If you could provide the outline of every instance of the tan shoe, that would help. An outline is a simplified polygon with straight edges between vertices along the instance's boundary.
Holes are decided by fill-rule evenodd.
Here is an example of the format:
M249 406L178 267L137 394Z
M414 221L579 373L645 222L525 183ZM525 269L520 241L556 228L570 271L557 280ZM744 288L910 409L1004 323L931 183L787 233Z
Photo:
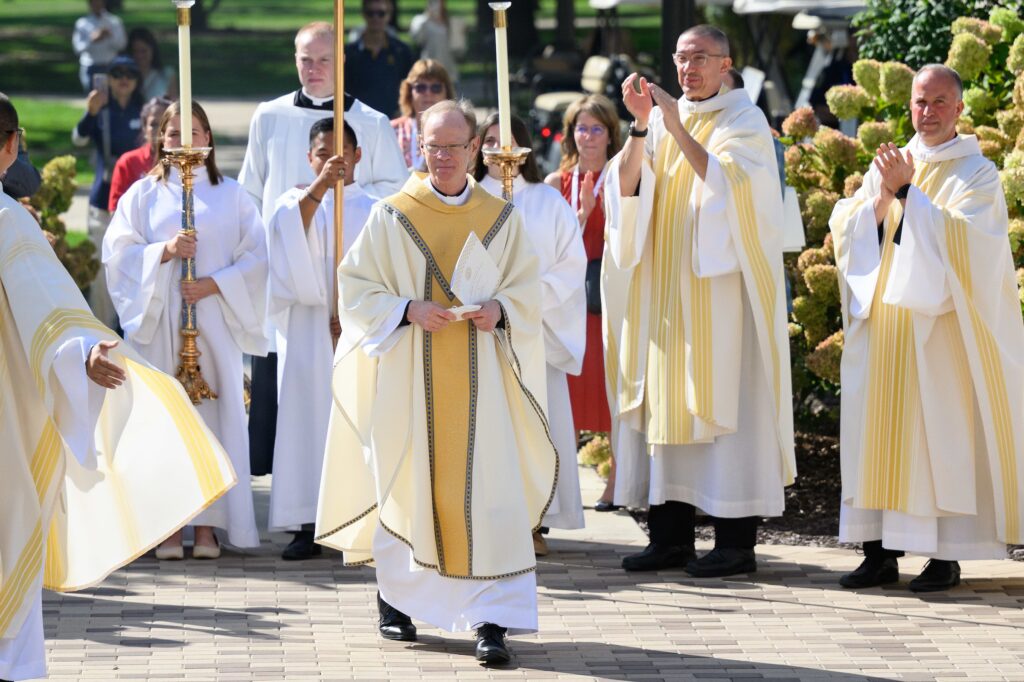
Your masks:
M213 545L203 545L197 544L193 546L193 551L192 555L194 559L209 560L218 559L221 554L221 548L219 544Z
M549 549L547 545L546 541L541 533L538 531L533 533L533 544L535 556L545 556L549 553Z
M162 561L169 560L184 560L184 550L181 544L169 546L163 545L157 547L155 551L155 555L157 559Z

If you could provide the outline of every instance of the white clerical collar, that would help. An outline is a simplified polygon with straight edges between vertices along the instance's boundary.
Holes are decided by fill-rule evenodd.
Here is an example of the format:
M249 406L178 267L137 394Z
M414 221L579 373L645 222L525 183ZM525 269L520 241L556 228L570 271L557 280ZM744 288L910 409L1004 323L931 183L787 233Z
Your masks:
M919 135L915 135L910 141L907 146L915 159L924 162L939 162L977 154L981 154L980 146L975 135L958 135L944 143L931 147L924 144Z
M332 94L326 97L320 98L312 96L303 86L301 89L302 94L312 102L312 104L319 107L331 102L334 100L334 95Z
M692 101L682 97L679 101L679 110L682 115L712 112L734 106L739 103L750 104L750 98L743 89L727 90L724 85L717 94L709 98L698 101Z
M456 206L461 206L468 202L472 191L472 186L468 181L463 191L458 196L448 196L440 192L432 183L429 175L424 177L423 181L440 200L447 205Z

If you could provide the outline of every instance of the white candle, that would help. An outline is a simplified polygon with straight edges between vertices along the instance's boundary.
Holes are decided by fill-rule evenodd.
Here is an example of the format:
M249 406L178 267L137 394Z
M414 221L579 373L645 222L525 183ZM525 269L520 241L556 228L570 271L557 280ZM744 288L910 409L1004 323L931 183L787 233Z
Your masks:
M506 21L506 11L510 6L511 2L493 2L488 4L495 12L495 23L496 61L499 120L499 143L502 148L511 148L513 144L511 128L511 113L509 87L509 74Z
M179 91L181 143L183 147L192 147L192 99L191 76L190 47L190 8L194 3L190 0L177 0L178 12L179 67L178 74L180 87Z

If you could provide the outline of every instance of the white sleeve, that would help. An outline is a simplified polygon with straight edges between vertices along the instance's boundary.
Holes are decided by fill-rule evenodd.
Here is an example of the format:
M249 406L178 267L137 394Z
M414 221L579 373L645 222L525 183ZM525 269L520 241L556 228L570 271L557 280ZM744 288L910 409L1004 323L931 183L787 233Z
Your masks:
M714 155L709 153L707 170L701 191L693 235L692 266L697 277L706 278L739 272L741 268L737 252L733 241L729 215L729 186L718 160Z
M251 119L248 141L242 165L238 177L238 181L260 207L263 206L264 187L267 174L267 164L263 126L264 117L259 107Z
M58 349L50 368L54 398L53 413L56 426L66 444L80 463L85 465L94 454L94 434L103 402L105 389L89 379L85 368L89 353L97 339L89 337L75 337L64 342Z

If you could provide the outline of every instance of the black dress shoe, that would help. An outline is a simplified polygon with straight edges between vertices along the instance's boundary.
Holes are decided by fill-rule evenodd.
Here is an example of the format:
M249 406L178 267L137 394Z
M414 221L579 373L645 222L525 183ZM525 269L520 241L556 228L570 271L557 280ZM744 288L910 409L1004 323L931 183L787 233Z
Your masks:
M597 512L613 512L619 510L622 506L617 505L610 501L599 500L594 506L594 510Z
M383 600L378 591L377 598L379 617L379 633L386 639L398 641L414 641L418 638L416 628L410 617L393 607Z
M857 589L868 588L898 582L899 578L898 562L896 557L874 556L867 556L856 570L842 576L839 580L839 584L845 588Z
M694 546L667 546L650 543L644 550L638 553L624 557L622 561L622 567L627 571L654 571L685 566L696 557Z
M475 659L489 665L507 663L511 658L511 653L507 646L505 635L508 629L489 623L485 623L476 629L476 641Z
M961 570L958 562L934 559L930 559L922 572L909 583L908 588L914 592L932 592L950 589L960 584L961 580Z
M722 577L756 572L757 568L755 554L753 549L732 548L720 548L716 547L702 557L691 561L685 566L684 570L693 577Z
M311 559L313 557L322 555L322 546L314 542L314 531L296 531L292 540L282 553L282 559L290 561Z

